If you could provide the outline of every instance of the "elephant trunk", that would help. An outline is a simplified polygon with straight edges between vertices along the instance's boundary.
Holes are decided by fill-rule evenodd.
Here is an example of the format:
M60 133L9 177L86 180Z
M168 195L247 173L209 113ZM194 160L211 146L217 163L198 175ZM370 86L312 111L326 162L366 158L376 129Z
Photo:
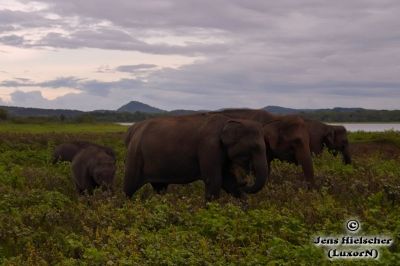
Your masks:
M349 146L346 146L341 152L343 156L343 162L346 164L351 164L352 160L351 162L351 157L349 149Z
M309 147L306 144L305 147L297 149L296 150L296 154L295 154L297 162L302 166L303 173L306 180L309 184L310 187L315 187L314 176L313 164Z
M266 154L261 152L262 153L256 154L258 155L253 155L252 164L253 169L255 178L254 183L253 185L249 186L245 186L243 189L244 192L252 194L256 193L261 190L264 186L268 177L268 170Z

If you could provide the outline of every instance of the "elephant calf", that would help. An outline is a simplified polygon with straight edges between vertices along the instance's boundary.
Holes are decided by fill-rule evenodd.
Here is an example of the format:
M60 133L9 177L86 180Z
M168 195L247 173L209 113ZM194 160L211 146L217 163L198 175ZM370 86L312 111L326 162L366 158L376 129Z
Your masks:
M94 146L90 146L81 150L74 158L72 162L72 166L73 180L79 193L82 194L86 191L90 194L92 194L94 189L98 187L108 188L112 188L115 173L116 169L116 160L111 156L103 149L99 147Z
M74 142L64 143L59 145L55 147L53 154L53 158L52 163L54 164L61 161L67 161L72 162L75 156L76 155L83 149L91 146L96 147L97 147L103 150L109 155L115 159L116 157L114 152L112 148L107 147L96 144L91 142L83 141L72 141Z

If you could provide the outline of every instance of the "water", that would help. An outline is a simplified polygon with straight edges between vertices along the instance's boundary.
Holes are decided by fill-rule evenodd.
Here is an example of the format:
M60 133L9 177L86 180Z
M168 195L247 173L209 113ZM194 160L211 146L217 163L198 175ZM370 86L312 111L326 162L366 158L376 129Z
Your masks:
M347 130L352 132L357 131L376 132L380 132L388 130L393 130L400 131L400 123L329 123L327 124L336 125L343 125ZM133 124L134 123L125 123L121 122L117 123L117 124L125 126L129 126Z
M134 124L134 122L116 122L116 124L124 126L130 126Z
M328 124L335 125L343 125L347 130L352 132L356 131L375 132L380 132L388 130L393 130L400 131L400 123L330 123Z

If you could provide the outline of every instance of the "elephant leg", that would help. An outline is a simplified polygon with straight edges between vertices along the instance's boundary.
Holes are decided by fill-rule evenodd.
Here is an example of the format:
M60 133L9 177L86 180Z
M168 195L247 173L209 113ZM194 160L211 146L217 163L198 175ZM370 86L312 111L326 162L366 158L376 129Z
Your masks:
M268 167L268 176L270 176L271 170L271 160L269 160L267 161Z
M138 170L136 169L132 169L132 167L127 166L125 170L125 175L123 187L125 193L128 198L129 196L129 198L146 183L144 179L141 176Z
M244 198L245 196L245 195L240 189L240 187L236 179L232 174L228 173L224 175L222 182L222 189L229 194L236 198Z
M137 147L135 148L132 153L128 153L125 163L125 175L124 180L123 189L127 197L131 198L130 197L145 184L147 183L147 180L143 177L142 172L143 164L144 164L142 156Z
M76 185L76 191L77 191L79 195L84 195L85 194L85 190L80 188Z
M99 186L94 180L93 176L86 175L85 178L85 189L89 195L93 195L94 190L98 188Z
M131 198L133 194L142 187L145 183L145 181L141 178L136 178L129 175L129 173L126 173L125 176L124 183L123 188L124 186L124 191L127 197ZM129 172L128 170L127 172Z
M212 140L214 141L207 141L207 145L201 145L198 153L200 174L205 184L205 197L206 201L210 201L219 198L222 185L222 162L221 145L218 137Z
M205 182L205 197L206 201L211 201L219 198L220 194L221 184L221 180L217 180L213 179L215 180L209 180ZM221 179L220 177L219 179Z
M90 179L89 177L84 176L82 177L81 178L81 184L75 183L76 190L80 195L84 195L86 192L88 195L92 195L94 190L96 187L91 184Z
M271 178L271 165L272 159L268 158L267 159L267 166L268 170L267 168L268 174L268 178L266 182L266 184L270 183L271 181L270 182Z
M131 198L133 194L138 190L145 184L144 180L130 179L126 179L125 177L124 184L124 191L127 197Z
M220 190L222 186L222 177L220 173L220 168L215 166L210 161L209 165L205 166L202 167L202 174L205 185L205 197L206 201L211 201L219 198L220 194Z
M154 191L156 191L157 194L162 194L166 192L168 187L168 184L164 183L151 183L152 186Z
M239 185L237 182L236 178L230 173L224 175L222 185L222 189L227 192L227 193L240 200L240 202L241 206L244 211L248 210L249 207L247 194L246 194L241 190Z
M76 190L80 195L84 195L86 191L87 191L90 195L93 190L92 187L92 181L88 173L88 170L85 164L82 160L76 162L72 165L72 169L73 181L75 185Z

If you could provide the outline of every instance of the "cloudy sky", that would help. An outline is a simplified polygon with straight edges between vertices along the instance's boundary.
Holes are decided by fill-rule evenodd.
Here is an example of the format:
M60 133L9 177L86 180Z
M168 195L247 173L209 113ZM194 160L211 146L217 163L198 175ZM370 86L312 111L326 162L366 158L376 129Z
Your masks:
M101 109L115 109L133 99L166 109L213 109L227 107L261 107L269 105L304 108L315 108L340 106L382 109L400 109L400 0L339 0L335 1L303 0L294 1L236 0L151 0L147 1L109 0L0 0L0 104L5 105L88 110Z

